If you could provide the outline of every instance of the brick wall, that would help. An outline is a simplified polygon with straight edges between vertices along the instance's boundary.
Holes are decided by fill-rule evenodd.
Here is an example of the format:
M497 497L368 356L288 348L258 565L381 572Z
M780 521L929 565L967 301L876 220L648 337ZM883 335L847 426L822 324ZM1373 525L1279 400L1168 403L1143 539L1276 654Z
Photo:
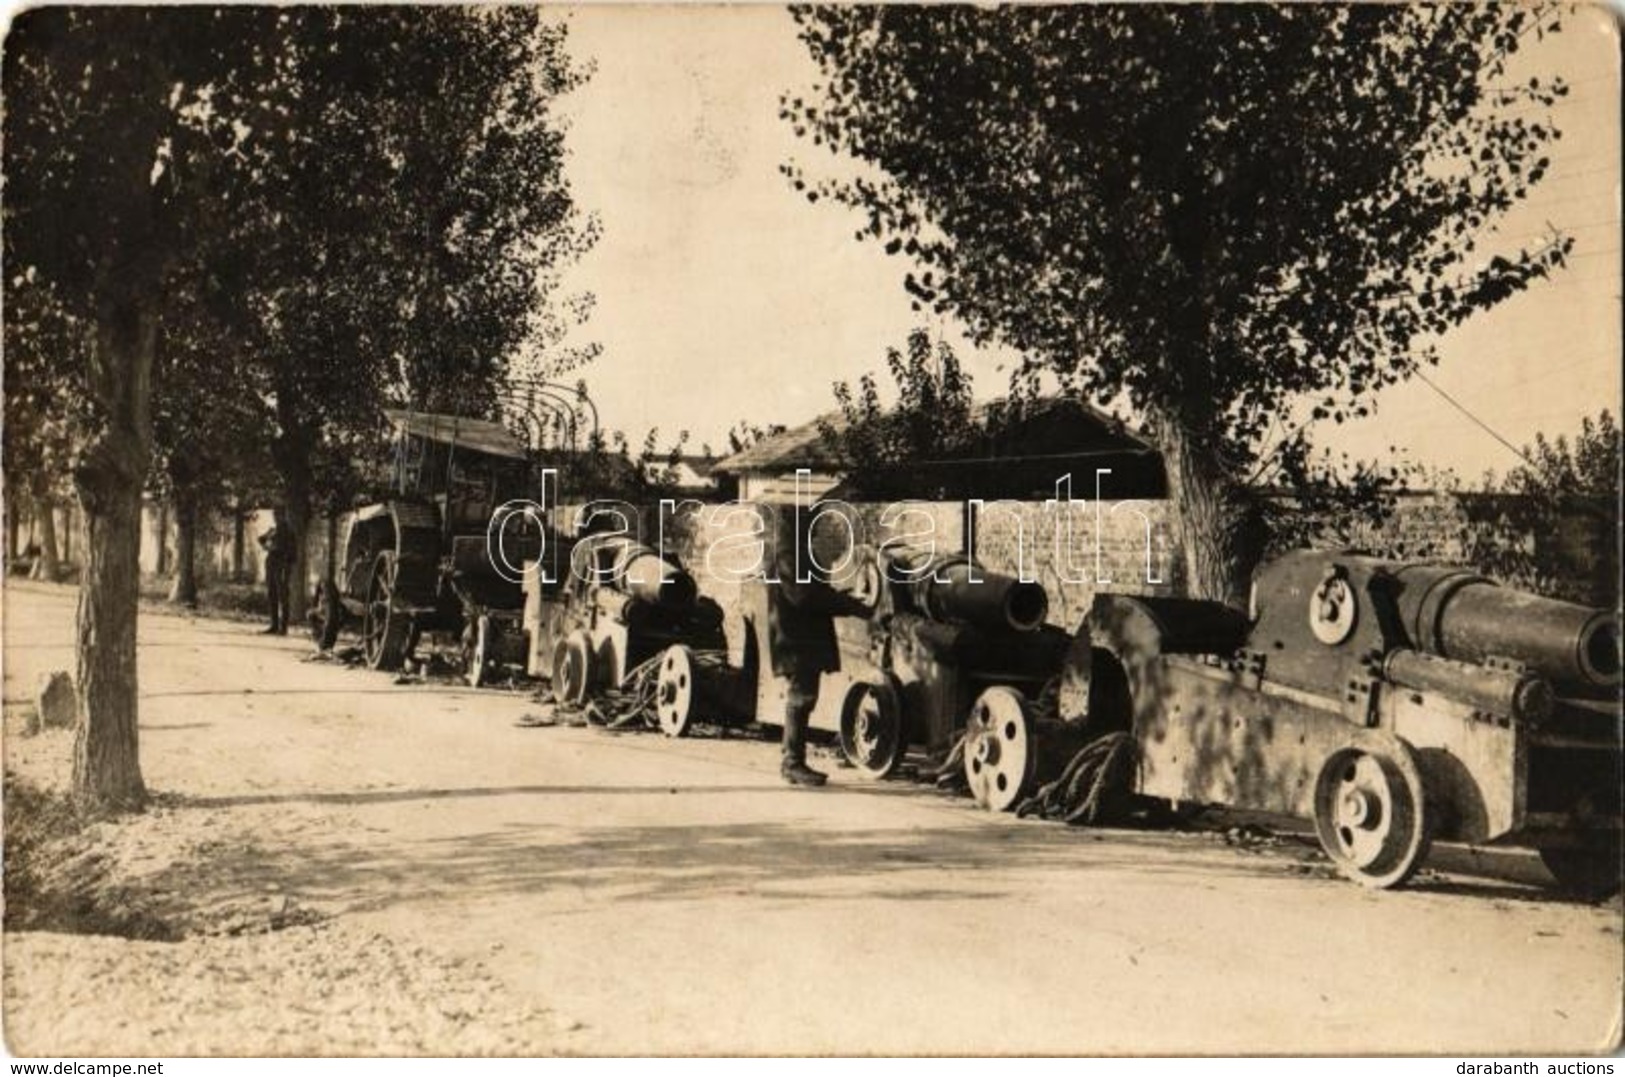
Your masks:
M1097 520L1093 503L1079 502L1068 510L1038 502L990 502L971 509L974 553L988 570L1042 582L1050 596L1050 622L1069 630L1077 627L1098 589L1141 594L1177 594L1177 567L1166 501L1107 502ZM689 505L664 520L665 547L695 575L702 592L723 605L730 641L739 638L741 585L767 544L753 534L754 527L770 537L773 531L762 515L775 510L755 505ZM960 502L853 503L818 521L811 546L821 565L840 566L849 542L874 547L891 540L922 548L933 542L936 554L965 552L967 506ZM661 521L653 508L639 511L635 529L640 540L655 546L661 537ZM560 507L559 523L571 529L582 506ZM1063 522L1067 510L1073 519L1069 538Z
M1618 603L1617 512L1609 506L1577 501L1556 520L1532 517L1527 501L1502 495L1424 493L1402 497L1391 520L1355 528L1345 545L1383 556L1468 564L1513 585L1605 607ZM1097 510L1093 500L1067 507L1039 502L988 502L971 511L974 553L988 570L1033 579L1043 584L1050 598L1049 622L1071 631L1078 626L1098 591L1177 596L1182 590L1182 568L1168 502L1159 500L1107 501ZM751 522L770 510L753 504L689 505L665 520L665 546L695 574L702 591L723 605L731 639L738 639L741 582L756 555ZM846 506L856 542L872 546L907 535L912 545L923 545L922 532L934 537L938 554L965 551L966 506L959 502L902 502L892 506L869 503ZM847 526L830 518L814 532L814 550L823 564L839 563L847 541ZM654 545L660 537L659 517L652 508L639 511L636 529L641 540ZM561 510L561 522L570 527L578 506ZM1067 512L1073 518L1069 539L1063 523Z
M1354 527L1349 545L1381 556L1465 564L1509 584L1561 598L1611 608L1619 604L1619 504L1596 498L1558 496L1542 503L1506 494L1426 492L1401 496L1391 520Z
M1169 595L1178 594L1180 565L1166 500L1108 501L1101 503L990 502L976 509L975 553L988 570L1031 579L1044 585L1050 600L1049 622L1071 631L1081 623L1097 592Z

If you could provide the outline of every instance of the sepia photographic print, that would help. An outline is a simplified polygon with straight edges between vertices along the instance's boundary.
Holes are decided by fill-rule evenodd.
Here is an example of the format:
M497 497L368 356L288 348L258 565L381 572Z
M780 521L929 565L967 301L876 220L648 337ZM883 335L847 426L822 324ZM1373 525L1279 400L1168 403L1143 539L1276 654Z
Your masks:
M1621 41L1618 9L1535 0L1498 4L35 6L9 12L3 51L4 855L3 1016L6 1050L74 1072L164 1073L156 1059L520 1056L1411 1056L1411 1072L1612 1074L1622 1037L1621 392ZM112 1057L148 1068L72 1068Z

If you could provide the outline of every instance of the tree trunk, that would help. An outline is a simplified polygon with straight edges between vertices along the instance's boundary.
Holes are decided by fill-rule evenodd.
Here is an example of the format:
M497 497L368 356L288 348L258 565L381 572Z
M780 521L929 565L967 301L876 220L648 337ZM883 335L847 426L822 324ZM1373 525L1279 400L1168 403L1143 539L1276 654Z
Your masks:
M231 578L234 583L244 582L245 558L245 513L241 504L234 504L232 511L232 522L233 528L231 558Z
M1251 577L1263 549L1260 516L1247 491L1240 488L1204 439L1194 438L1170 420L1159 421L1157 443L1162 452L1168 480L1168 497L1176 519L1184 574L1184 590L1188 597L1221 602L1246 610Z
M176 522L176 575L169 597L171 602L190 607L196 607L198 599L196 563L197 510L194 497L187 491L177 491L175 498Z
M156 553L156 575L163 576L169 572L169 549L168 544L169 522L169 503L167 498L158 500L156 526L155 530L157 546Z
M330 581L336 579L338 554L337 545L338 522L336 515L330 511L324 514L325 524L325 556L323 568L323 578Z
M42 496L36 499L36 512L40 521L40 557L36 565L35 576L52 582L58 579L60 572L60 564L55 517L55 507L50 497Z
M108 415L74 471L86 525L87 541L77 618L78 712L73 769L74 799L95 810L138 810L146 801L138 753L138 686L136 652L142 501L150 448L151 371L157 332L157 317L127 304L100 311L92 367L92 388Z
M290 496L286 516L292 534L293 546L293 559L289 569L288 619L292 625L301 625L307 620L309 600L308 579L309 575L308 538L311 513L308 494L298 491L296 496Z
M74 514L72 502L67 502L62 505L62 523L61 560L71 564L73 556Z
M8 565L19 557L20 553L19 541L20 537L20 529L16 503L13 499L6 499L3 508L5 514L7 535L6 560Z
M87 511L87 548L78 611L78 668L79 710L74 757L73 789L76 797L98 808L134 811L146 801L138 754L136 644L141 494L139 482L126 487L97 493L98 512Z
M289 567L289 621L296 625L305 623L309 605L308 576L308 532L312 513L313 491L312 456L316 442L316 432L301 424L301 416L291 412L294 395L289 393L278 397L279 420L284 432L272 445L272 457L281 480L284 513L278 527L286 525L292 544L293 559Z

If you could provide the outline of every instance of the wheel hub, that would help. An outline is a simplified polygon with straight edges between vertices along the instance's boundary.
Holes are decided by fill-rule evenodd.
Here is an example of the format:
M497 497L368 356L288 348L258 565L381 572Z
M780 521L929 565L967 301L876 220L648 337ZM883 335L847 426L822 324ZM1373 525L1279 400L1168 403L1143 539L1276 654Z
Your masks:
M1346 826L1375 829L1380 816L1380 803L1365 790L1359 789L1349 789L1344 791L1340 803L1340 821Z

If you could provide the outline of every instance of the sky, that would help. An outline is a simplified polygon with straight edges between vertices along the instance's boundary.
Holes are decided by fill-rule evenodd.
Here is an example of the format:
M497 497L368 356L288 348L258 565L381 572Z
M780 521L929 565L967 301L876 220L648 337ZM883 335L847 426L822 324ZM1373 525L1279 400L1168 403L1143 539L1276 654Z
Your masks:
M950 318L914 312L901 283L907 264L854 237L858 216L842 206L808 203L778 170L793 160L827 172L827 151L797 139L778 113L781 93L807 91L818 74L782 7L589 7L565 9L572 53L595 66L592 78L563 103L577 201L602 221L603 238L566 277L569 288L594 292L598 304L580 339L600 342L604 353L583 372L606 425L640 441L647 428L659 427L663 447L683 428L691 432L690 448L726 449L726 432L735 422L800 424L833 407L832 383L883 369L885 352L921 324L953 341L983 398L1004 391L1011 354L972 348ZM1569 17L1562 33L1524 48L1513 75L1561 73L1574 89L1554 112L1564 136L1555 146L1551 174L1500 225L1506 248L1555 226L1576 238L1569 266L1552 279L1474 319L1440 341L1444 361L1426 374L1436 388L1414 381L1380 395L1377 416L1353 426L1312 431L1320 444L1361 457L1383 457L1396 447L1417 462L1471 479L1519 462L1497 436L1521 447L1538 432L1564 433L1606 406L1619 415L1621 322L1619 49L1611 16L1599 8L1580 8Z

